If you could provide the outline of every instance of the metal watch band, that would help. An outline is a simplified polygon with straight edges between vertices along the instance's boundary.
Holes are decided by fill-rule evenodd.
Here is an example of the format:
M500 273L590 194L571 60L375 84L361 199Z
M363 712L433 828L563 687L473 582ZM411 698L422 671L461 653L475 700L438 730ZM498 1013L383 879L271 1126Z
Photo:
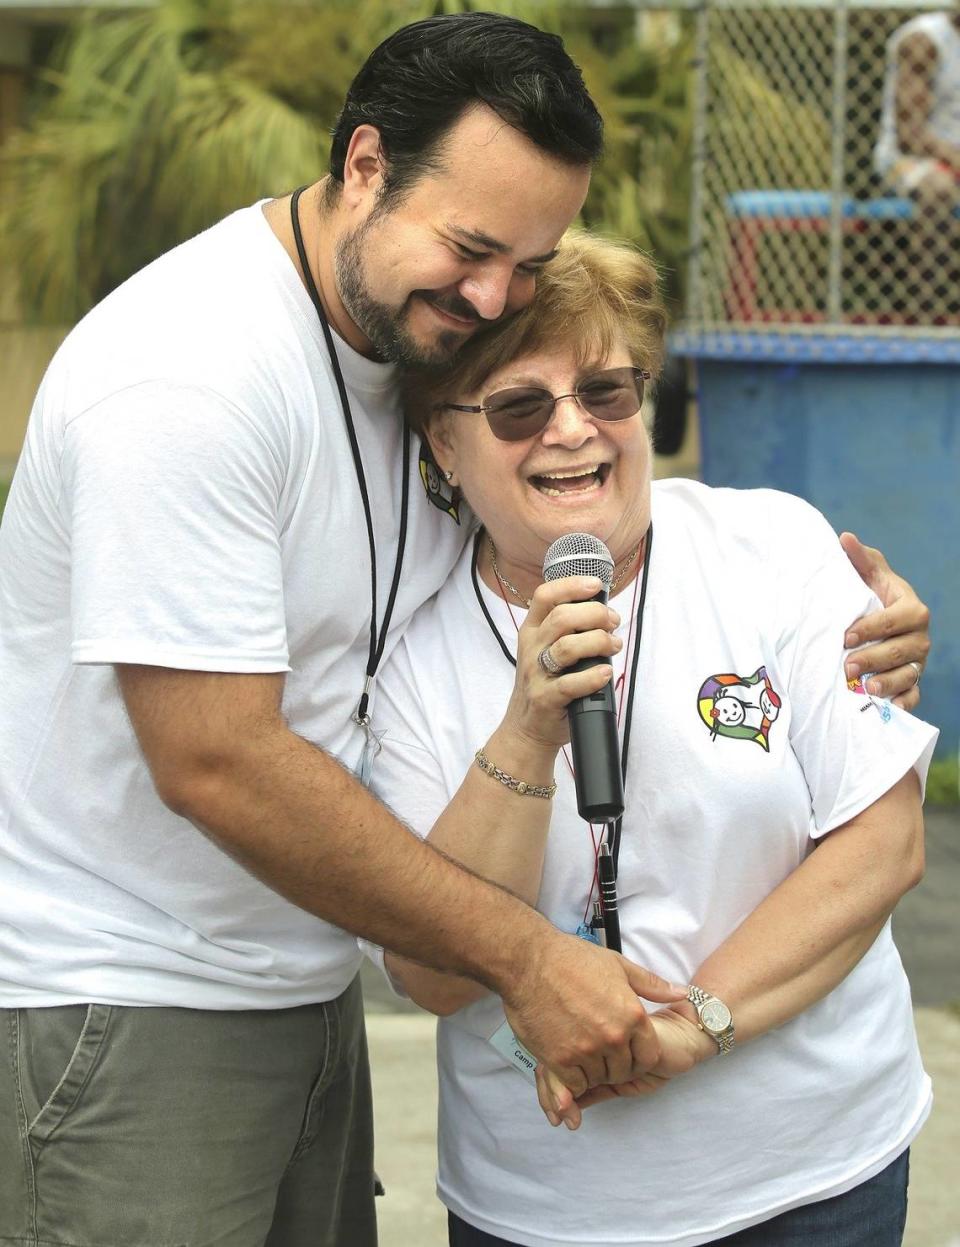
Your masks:
M735 1030L729 1008L719 998L694 984L689 984L686 999L697 1009L699 1028L712 1038L717 1044L721 1054L726 1054L733 1050L735 1039ZM702 1009L710 1000L716 1000L725 1008L730 1019L730 1023L725 1030L718 1032L710 1030L702 1023Z

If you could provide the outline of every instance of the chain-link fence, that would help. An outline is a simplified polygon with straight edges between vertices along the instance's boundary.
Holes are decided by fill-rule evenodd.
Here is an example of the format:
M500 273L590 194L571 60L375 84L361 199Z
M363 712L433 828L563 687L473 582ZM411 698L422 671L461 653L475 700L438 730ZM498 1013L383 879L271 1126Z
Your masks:
M960 183L949 168L911 154L922 108L905 88L901 27L933 9L929 4L884 5L882 0L707 1L697 13L696 102L692 245L686 323L694 332L743 328L779 332L817 325L853 333L960 337ZM943 19L960 44L960 20L945 12ZM935 39L939 28L923 18L922 31ZM960 126L960 80L954 98Z

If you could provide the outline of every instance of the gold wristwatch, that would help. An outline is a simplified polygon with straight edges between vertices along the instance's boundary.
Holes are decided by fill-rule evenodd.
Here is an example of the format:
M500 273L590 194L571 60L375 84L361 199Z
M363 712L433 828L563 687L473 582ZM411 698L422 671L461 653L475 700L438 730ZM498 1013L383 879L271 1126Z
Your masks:
M699 1028L716 1041L721 1054L729 1053L734 1045L734 1026L730 1010L719 998L697 986L690 984L686 999L696 1008Z

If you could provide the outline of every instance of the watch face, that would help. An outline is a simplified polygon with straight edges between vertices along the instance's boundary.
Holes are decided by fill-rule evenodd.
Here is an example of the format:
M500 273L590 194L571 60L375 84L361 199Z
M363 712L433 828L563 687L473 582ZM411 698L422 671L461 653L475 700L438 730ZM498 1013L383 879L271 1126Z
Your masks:
M731 1021L731 1014L727 1006L717 999L712 999L704 1004L700 1015L703 1026L712 1033L718 1034L729 1028Z

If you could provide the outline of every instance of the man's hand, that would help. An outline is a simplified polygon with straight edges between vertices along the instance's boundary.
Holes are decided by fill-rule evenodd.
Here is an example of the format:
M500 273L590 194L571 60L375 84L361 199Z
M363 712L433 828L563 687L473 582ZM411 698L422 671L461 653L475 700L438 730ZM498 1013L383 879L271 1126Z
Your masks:
M716 1044L685 1016L668 1008L650 1015L650 1021L660 1046L660 1054L656 1065L637 1077L616 1085L607 1084L594 1087L571 1102L566 1094L567 1089L554 1073L541 1065L537 1069L537 1092L540 1105L551 1124L556 1126L562 1123L570 1130L578 1129L582 1119L582 1110L610 1099L648 1096L662 1089L670 1080L683 1074L718 1051Z
M683 1000L687 988L671 984L622 957L578 938L553 931L547 941L532 948L523 972L502 994L509 1023L526 1047L548 1066L567 1089L566 1102L602 1083L624 1083L643 1074L660 1060L659 1043L649 1017L638 996L661 1004Z
M840 535L840 543L857 572L883 603L884 610L859 618L848 630L844 641L847 648L866 645L847 657L844 667L849 680L868 672L876 673L868 683L868 692L891 699L905 710L914 710L920 699L918 673L911 663L916 662L922 670L930 650L929 627L929 611L908 582L893 572L880 551L863 545L853 533L845 532Z

